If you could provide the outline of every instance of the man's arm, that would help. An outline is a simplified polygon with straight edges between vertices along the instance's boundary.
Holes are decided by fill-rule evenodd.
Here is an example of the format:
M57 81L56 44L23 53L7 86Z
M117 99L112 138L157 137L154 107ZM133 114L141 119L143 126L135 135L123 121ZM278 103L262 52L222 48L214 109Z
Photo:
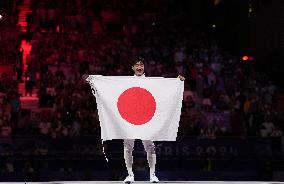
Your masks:
M84 74L83 73L82 80L86 81L86 80L89 76L90 75Z

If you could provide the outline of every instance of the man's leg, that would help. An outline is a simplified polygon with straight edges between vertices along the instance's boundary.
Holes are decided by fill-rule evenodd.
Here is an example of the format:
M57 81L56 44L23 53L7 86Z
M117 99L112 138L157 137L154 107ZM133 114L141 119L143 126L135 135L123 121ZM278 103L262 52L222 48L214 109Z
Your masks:
M134 141L136 140L133 139L125 139L124 142L124 156L125 162L127 169L129 175L133 175L132 165L133 163L133 158L132 154L134 145Z
M155 175L156 156L155 151L155 146L153 142L154 141L146 140L142 140L142 142L146 152L147 152L147 159L149 164L150 170L150 181L153 182L157 182L159 181L157 177Z

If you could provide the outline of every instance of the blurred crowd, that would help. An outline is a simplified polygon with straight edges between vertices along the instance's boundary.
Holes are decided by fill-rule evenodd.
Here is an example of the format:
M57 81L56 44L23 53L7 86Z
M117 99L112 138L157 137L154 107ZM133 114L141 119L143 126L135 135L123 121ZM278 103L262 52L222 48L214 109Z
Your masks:
M13 1L1 1L0 4L0 35L0 64L16 64L20 58L20 48L21 38L20 31L16 24L17 20L17 10L16 8L17 4L17 0Z
M92 135L95 151L103 150L100 140L100 129L96 103L89 84L83 80L81 76L94 74L115 76L120 75L128 76L133 75L131 65L134 58L139 55L145 58L145 68L146 76L176 77L180 75L185 76L185 89L181 115L178 139L182 140L191 137L199 139L217 139L225 136L243 138L250 137L279 138L273 143L279 153L280 146L279 140L284 130L284 115L277 111L278 95L281 91L267 75L258 70L256 61L242 61L239 56L235 56L223 50L215 37L214 29L191 24L192 19L184 14L182 5L179 1L171 0L137 0L133 1L125 0L31 0L31 13L27 14L27 33L21 33L20 29L16 24L18 7L24 0L13 0L11 6L11 18L5 26L0 22L0 64L12 64L14 76L1 71L0 80L0 119L1 155L0 174L22 172L25 176L25 181L38 181L41 173L48 175L49 179L58 174L65 179L71 176L73 171L91 170L84 176L84 180L91 180L92 173L95 167L99 168L106 165L103 156L90 158L74 153L74 160L66 158L65 152L56 155L43 144L37 145L27 145L21 142L26 136L34 138L41 137L37 141L64 138L75 138L87 135ZM262 168L257 168L263 161L255 160L244 164L237 159L229 159L228 164L221 162L219 170L234 169L241 170L249 165L255 170L259 169L268 175L272 170L272 166L268 165ZM23 108L20 98L32 99L34 92L38 98L38 108L32 110ZM24 38L32 47L31 52L27 58L27 66L23 64L23 49L20 43ZM199 170L201 160L194 160L195 164L182 161L180 165L187 165L183 167ZM146 163L140 159L134 161L134 171L145 170ZM204 171L213 171L212 167L220 162L207 158ZM17 136L21 137L14 142L17 150L5 143ZM110 180L116 180L121 179L121 172L115 171ZM6 179L13 178L19 179L21 176L7 175L1 177ZM25 91L22 95L19 89L19 85L24 83ZM57 158L45 158L44 156L53 156ZM171 165L165 169L173 170ZM37 155L37 159L32 158Z
M5 75L1 75L0 92L1 104L0 119L1 137L7 137L14 135L41 135L53 138L86 135L96 135L100 138L100 129L95 100L89 85L81 79L83 74L118 75L132 75L131 64L134 57L140 55L146 59L145 70L147 76L175 77L179 74L186 76L185 91L191 91L185 94L182 111L180 126L180 136L190 136L213 139L219 136L247 136L278 137L282 136L283 127L281 114L276 111L277 95L278 89L266 74L257 71L254 63L250 61L241 61L239 57L231 55L220 48L211 31L188 25L182 14L170 10L171 5L176 3L172 0L151 2L147 0L129 2L92 0L84 1L78 0L42 1L31 1L32 13L27 15L28 29L24 37L33 46L28 60L26 73L18 73L16 79ZM17 91L17 83L24 77L28 93L32 93L32 88L37 88L37 95L39 99L39 108L44 110L34 116L24 114L25 110L21 109L20 96ZM18 33L14 31L1 31L0 40L6 46L1 48L1 53L13 60L17 60L17 67L21 72L21 53L19 48L20 38ZM216 119L206 123L202 119L208 111L212 113L219 112L229 114L228 126L224 121Z

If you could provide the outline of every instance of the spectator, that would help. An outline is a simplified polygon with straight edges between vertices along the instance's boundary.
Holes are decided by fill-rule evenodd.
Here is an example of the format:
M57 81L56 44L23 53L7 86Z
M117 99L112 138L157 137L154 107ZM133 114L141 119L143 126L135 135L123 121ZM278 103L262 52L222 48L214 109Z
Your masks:
M4 118L4 122L1 128L1 137L4 138L10 138L12 134L12 128L6 120L7 120L5 116Z
M51 123L46 121L47 120L43 120L39 123L38 127L41 135L48 136L50 134L51 128Z
M20 96L16 93L13 93L11 97L11 103L12 107L11 116L11 122L13 126L13 127L17 127L18 121L18 117L20 112L21 104L19 97Z
M265 121L265 122L261 124L261 136L263 137L267 137L271 135L275 127L273 123L274 122L269 121Z

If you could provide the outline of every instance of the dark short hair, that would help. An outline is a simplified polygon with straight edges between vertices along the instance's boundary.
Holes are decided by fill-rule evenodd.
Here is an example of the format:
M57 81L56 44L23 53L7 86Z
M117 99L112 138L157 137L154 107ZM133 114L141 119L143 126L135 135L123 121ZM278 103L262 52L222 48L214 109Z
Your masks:
M132 66L133 66L138 63L140 62L140 63L144 64L144 60L146 60L141 56L137 56L133 61Z

